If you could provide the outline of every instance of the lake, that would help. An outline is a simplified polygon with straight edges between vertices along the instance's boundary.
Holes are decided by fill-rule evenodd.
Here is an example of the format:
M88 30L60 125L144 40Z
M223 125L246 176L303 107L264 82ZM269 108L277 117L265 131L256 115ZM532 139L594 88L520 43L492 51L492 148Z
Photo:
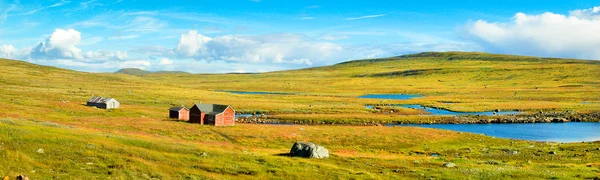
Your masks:
M399 106L407 108L418 109L422 109L430 115L450 116L467 115L486 115L490 116L497 115L509 115L518 114L521 112L515 111L503 111L494 113L494 111L482 112L459 112L453 111L432 107L425 107L421 105L416 104L412 105L404 105L398 104L400 105L388 105L391 106ZM380 99L408 100L415 98L423 97L422 95L414 94L366 94L368 95L359 96L359 98ZM369 105L364 106L369 109L373 109L375 106ZM451 102L447 102L444 104L452 104Z
M538 141L559 142L570 142L595 141L600 140L600 123L580 122L571 122L567 123L544 123L495 124L429 124L389 125L390 126L412 126L450 130L463 132L467 132L502 138Z
M484 115L488 116L501 115L511 115L518 114L521 112L517 111L503 111L497 112L494 115L494 111L478 112L459 112L442 109L433 107L425 107L421 105L408 105L398 104L396 105L386 105L389 106L398 106L406 108L417 109L421 109L428 113L430 113L425 115L442 116L449 116L470 115ZM370 105L366 105L364 106L368 109L372 109L376 106Z
M385 99L402 100L407 100L415 98L423 97L422 95L410 94L369 94L361 96L357 97L360 98L379 99Z
M422 109L426 112L430 113L432 115L447 115L451 116L466 115L485 115L489 116L498 115L511 115L518 114L521 112L517 111L503 111L497 112L494 115L494 111L480 112L459 112L442 109L431 107L425 107L421 105L396 105L394 106L399 106L407 108L418 109Z
M255 114L257 115L249 114L237 114L234 116L239 117L253 117L251 116L261 117L262 115L267 116L269 115L265 114Z

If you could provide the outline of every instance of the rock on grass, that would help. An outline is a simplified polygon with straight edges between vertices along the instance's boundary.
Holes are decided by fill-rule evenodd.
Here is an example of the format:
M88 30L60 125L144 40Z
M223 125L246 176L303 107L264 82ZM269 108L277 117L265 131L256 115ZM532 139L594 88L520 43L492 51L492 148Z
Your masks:
M290 151L290 155L294 157L315 158L328 158L329 154L327 149L323 147L310 142L296 142L292 147Z
M442 166L448 168L456 167L456 164L449 162L447 162L442 165Z

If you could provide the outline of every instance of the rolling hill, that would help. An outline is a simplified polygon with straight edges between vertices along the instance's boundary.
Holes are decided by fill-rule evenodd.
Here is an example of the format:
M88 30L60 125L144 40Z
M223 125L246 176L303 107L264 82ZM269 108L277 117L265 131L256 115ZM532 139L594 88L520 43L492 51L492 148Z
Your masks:
M453 52L443 53L430 52L396 57L351 61L329 66L254 74L209 74L153 73L131 69L118 73L90 73L33 64L21 61L0 59L0 157L0 175L15 176L23 173L33 179L72 178L202 179L324 178L328 179L479 178L501 179L506 178L524 179L537 178L598 178L600 153L595 153L600 143L546 143L494 138L482 135L412 127L318 126L297 125L291 126L239 124L234 127L209 127L168 119L168 108L173 105L190 105L196 102L230 104L240 113L265 112L276 118L308 121L316 123L325 122L350 123L402 121L406 122L434 120L439 117L426 117L407 114L379 114L365 108L364 104L420 104L458 111L519 110L527 112L572 110L578 112L600 112L600 61L529 57L480 53ZM295 141L310 141L323 145L330 150L331 158L322 160L295 158L284 156ZM83 106L91 95L113 97L121 102L121 109L105 110ZM422 94L423 98L404 100L361 99L356 96L380 93ZM232 94L222 90L243 91L286 92L281 94ZM446 162L457 163L457 168L446 168L442 166Z
M152 74L189 74L189 73L181 71L159 71L153 72L144 70L137 68L125 68L117 71L114 73L126 74L139 76L143 75Z

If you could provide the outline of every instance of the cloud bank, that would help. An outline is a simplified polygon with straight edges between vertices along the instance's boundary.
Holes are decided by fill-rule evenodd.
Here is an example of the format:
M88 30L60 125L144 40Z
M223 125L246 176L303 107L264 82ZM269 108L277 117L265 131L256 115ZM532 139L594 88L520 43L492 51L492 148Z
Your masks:
M198 60L238 62L261 64L293 64L305 66L324 65L355 59L381 57L397 55L409 52L416 52L420 50L436 51L459 50L464 48L468 45L457 43L433 43L423 44L415 43L393 44L388 44L376 46L370 45L358 45L338 44L325 41L321 38L314 39L300 34L279 34L257 35L231 35L211 37L196 33L198 32L193 30L186 33L182 34L179 40L178 45L175 51L179 58L192 58Z
M593 59L600 59L600 6L594 8L579 10L574 10L567 14L559 14L548 12L541 14L533 14L517 13L510 22L488 22L484 20L479 20L468 25L466 29L468 36L480 44L486 51L502 53L557 57L563 57Z
M111 60L122 61L126 60L128 57L128 53L124 51L111 51L103 50L83 52L77 45L84 44L80 32L74 29L62 29L58 28L47 39L30 48L18 49L11 45L0 45L0 57L36 61L42 61L63 60L78 61L88 63L100 63ZM89 42L98 41L93 37L86 40Z

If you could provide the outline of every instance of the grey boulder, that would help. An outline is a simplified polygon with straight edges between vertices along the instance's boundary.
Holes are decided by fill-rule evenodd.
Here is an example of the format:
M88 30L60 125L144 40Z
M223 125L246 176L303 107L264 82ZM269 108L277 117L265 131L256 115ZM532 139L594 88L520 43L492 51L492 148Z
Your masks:
M317 145L313 143L307 142L296 142L292 147L290 151L290 155L294 157L315 158L327 158L329 157L329 153L327 149L322 146Z
M445 163L441 166L449 168L456 167L456 164L448 162Z

